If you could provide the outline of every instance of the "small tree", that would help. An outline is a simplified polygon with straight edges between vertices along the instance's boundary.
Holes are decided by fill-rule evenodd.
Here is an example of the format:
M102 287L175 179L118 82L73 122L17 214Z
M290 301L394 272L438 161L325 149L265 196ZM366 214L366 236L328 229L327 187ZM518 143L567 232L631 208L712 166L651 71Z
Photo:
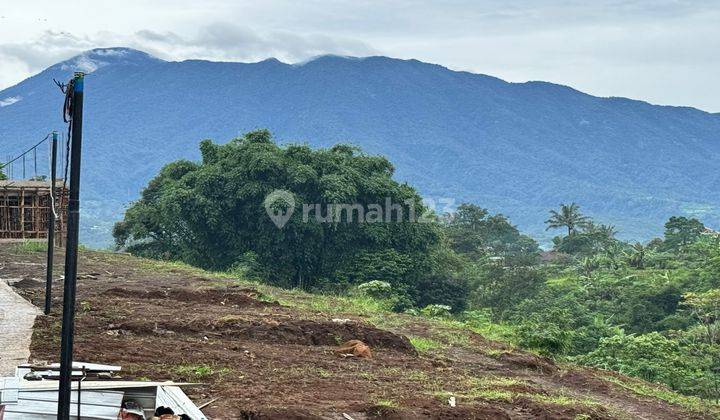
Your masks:
M0 180L6 180L7 178L6 174L5 176L3 169L5 168L2 166L0 166Z
M708 341L711 345L719 342L720 331L718 328L718 321L720 321L720 289L714 289L701 293L686 293L683 295L684 303L698 320L705 327Z
M645 259L647 252L647 247L643 246L641 243L637 242L632 247L630 251L625 253L628 259L628 264L632 267L642 270L645 266Z

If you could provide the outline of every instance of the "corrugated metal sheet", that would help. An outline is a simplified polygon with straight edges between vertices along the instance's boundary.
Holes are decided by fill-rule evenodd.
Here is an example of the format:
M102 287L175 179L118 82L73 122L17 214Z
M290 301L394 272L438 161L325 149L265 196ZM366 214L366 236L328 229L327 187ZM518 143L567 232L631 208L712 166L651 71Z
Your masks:
M125 396L124 401L133 401L139 404L144 410L146 418L150 420L153 416L156 408L156 387L145 387L143 388L127 388L123 389Z
M17 378L8 377L4 378L0 378L0 405L7 404L17 403L19 396L19 381Z
M82 390L92 390L134 388L145 388L161 386L178 386L199 385L195 383L181 383L169 381L157 382L122 381L91 381L87 380L82 382ZM59 382L54 380L30 381L20 380L20 388L23 390L52 390L57 391L59 386ZM72 388L77 390L77 381L72 381Z
M83 381L82 385L80 418L90 420L116 419L123 401L133 400L144 407L147 419L152 416L156 407L165 406L172 408L177 414L186 414L194 420L207 420L207 418L178 386L185 385L197 385L192 383L123 381ZM0 394L3 398L5 413L1 420L47 420L56 418L59 381L51 380L29 381L14 377L9 378L0 378ZM71 417L77 418L77 391L72 391ZM17 371L17 375L23 375L28 368L20 367ZM77 390L77 382L72 382L72 389Z
M5 405L4 420L47 420L56 419L58 401L58 393L51 391L26 391L20 390L18 404ZM87 391L83 390L81 394L80 420L116 420L121 406L124 394L122 391ZM77 407L77 392L72 392L71 397L72 404L70 413L72 418L78 418Z
M84 362L74 361L76 362L72 362L72 369L82 369L84 368L89 371L110 372L117 372L121 371L121 366L111 365L99 364ZM53 363L48 365L48 367L55 368L60 368L60 363Z
M156 405L170 407L177 414L185 414L194 420L207 420L207 418L201 411L178 386L160 386L157 390L157 394Z

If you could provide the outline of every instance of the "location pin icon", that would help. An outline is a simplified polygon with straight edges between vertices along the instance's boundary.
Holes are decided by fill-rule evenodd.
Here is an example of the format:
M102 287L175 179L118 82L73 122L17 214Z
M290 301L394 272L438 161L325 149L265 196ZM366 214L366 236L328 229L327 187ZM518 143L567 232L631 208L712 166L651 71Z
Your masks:
M268 215L275 225L281 230L289 220L295 209L295 202L293 194L291 192L284 190L275 190L265 197L264 204L265 208Z

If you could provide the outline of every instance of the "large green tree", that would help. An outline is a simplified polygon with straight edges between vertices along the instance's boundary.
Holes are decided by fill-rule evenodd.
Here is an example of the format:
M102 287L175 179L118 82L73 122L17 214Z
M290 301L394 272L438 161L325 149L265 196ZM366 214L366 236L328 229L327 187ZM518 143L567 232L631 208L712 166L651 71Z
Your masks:
M116 225L114 232L117 244L137 254L179 260L211 269L226 269L240 265L251 265L268 281L284 286L310 289L330 285L348 285L371 280L384 280L398 287L410 285L433 272L427 254L441 242L438 223L418 223L411 220L426 212L417 191L392 179L394 168L386 158L367 155L350 146L339 145L326 149L312 149L306 145L278 146L267 130L258 130L221 145L206 141L201 142L202 162L178 161L165 166L142 193L142 198L128 209L124 220ZM287 214L292 211L285 224L279 228L268 215L272 212Z
M3 169L5 168L1 166L0 167L0 180L6 180L7 178L7 177L4 173Z
M672 216L665 224L665 235L664 245L666 249L676 251L682 251L689 245L698 239L705 228L702 222L694 218L688 218L681 216Z

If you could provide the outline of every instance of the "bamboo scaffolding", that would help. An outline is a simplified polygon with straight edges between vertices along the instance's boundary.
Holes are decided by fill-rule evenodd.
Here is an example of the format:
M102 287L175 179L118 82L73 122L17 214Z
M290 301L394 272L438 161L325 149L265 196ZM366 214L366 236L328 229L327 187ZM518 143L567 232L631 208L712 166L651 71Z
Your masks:
M49 221L52 203L50 192L50 183L38 181L0 181L0 241L35 240L47 240ZM62 181L55 185L55 199L58 216L56 223L56 246L62 246L65 241L67 217L67 191L62 189Z

